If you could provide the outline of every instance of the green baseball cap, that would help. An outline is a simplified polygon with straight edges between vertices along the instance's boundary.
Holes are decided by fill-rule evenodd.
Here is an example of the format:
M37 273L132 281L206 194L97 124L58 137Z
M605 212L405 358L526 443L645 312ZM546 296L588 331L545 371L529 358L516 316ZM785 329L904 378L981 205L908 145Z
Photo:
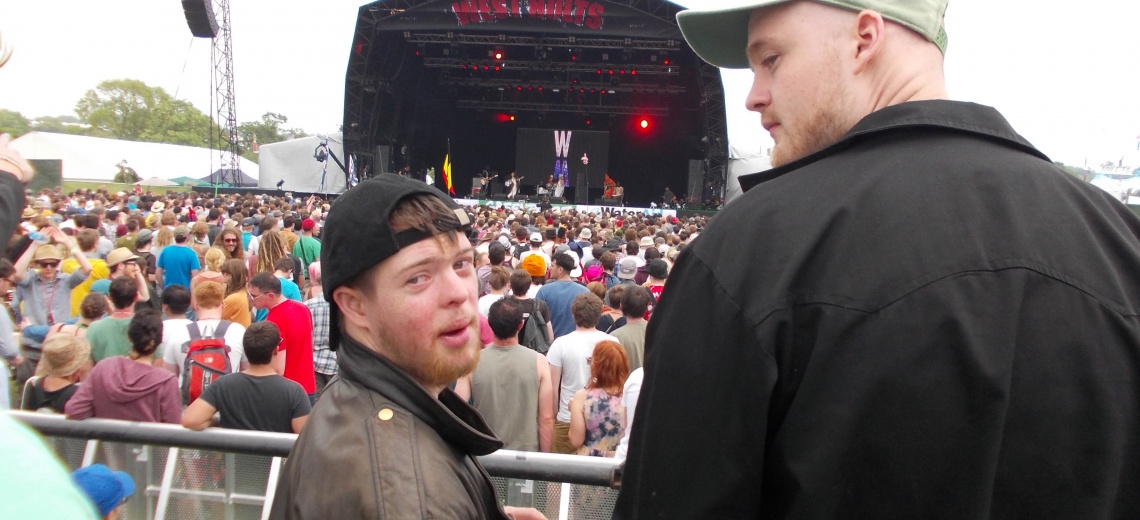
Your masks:
M757 9L786 3L792 0L738 0L717 3L721 6L715 9L691 9L677 13L677 20L684 38L700 57L711 64L724 68L749 69L746 49L748 44L748 31L751 13ZM942 22L949 0L812 0L822 4L855 11L871 10L881 13L884 18L900 24L917 32L935 44L945 54L948 39Z

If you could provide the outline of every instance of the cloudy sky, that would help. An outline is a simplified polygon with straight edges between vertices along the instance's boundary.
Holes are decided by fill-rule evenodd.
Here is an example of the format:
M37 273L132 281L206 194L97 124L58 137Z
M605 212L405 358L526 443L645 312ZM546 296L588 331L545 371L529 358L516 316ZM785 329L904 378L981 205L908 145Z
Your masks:
M1140 124L1140 3L1123 0L1088 0L1075 4L1049 0L952 0L946 17L950 43L946 65L950 97L996 106L1024 136L1055 160L1078 165L1139 158ZM5 2L0 19L0 32L16 46L13 58L0 72L0 107L21 112L28 117L73 114L75 103L87 91L105 79L132 78L160 87L208 112L210 92L210 41L191 37L178 0L119 0L111 3L82 0L27 0ZM254 120L267 110L287 115L290 124L314 133L335 131L342 117L345 68L360 0L324 0L320 2L231 0L235 81L238 121ZM749 73L726 74L731 140L738 149L763 149L771 145L758 123L759 116L742 110Z

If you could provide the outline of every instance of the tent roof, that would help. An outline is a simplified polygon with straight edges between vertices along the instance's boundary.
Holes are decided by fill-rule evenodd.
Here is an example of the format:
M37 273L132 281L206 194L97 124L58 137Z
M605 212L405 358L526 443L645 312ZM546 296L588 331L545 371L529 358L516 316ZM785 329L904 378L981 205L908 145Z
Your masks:
M232 169L218 169L213 174L197 179L207 184L213 184L215 181L220 183L229 184L232 177ZM258 184L258 179L252 177L240 169L237 171L241 187L256 187Z
M112 181L118 172L117 164L125 159L141 178L154 177L169 179L185 176L196 178L207 176L219 168L219 152L205 148L157 143L140 142L45 132L30 132L10 142L10 146L21 153L26 159L62 160L63 179ZM259 172L258 165L244 158L239 158L240 170L256 179Z

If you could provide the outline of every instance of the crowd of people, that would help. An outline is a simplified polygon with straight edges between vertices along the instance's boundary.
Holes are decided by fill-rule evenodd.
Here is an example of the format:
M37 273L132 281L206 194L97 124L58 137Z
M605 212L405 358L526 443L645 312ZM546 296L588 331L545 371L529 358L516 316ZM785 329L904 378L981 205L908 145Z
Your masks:
M218 427L299 433L321 392L338 372L337 355L330 347L330 312L322 286L321 247L329 201L248 194L215 197L197 193L112 193L103 189L70 193L47 189L26 195L26 206L0 267L8 291L11 333L0 338L0 345L15 378L15 393L0 406L59 413L74 419L93 417L178 424L194 429ZM465 208L474 287L479 297L480 342L487 348L476 369L452 385L485 419L507 449L614 457L628 428L626 378L642 364L646 323L679 251L697 237L708 221L704 218L680 219L625 212L618 214L482 206ZM224 361L202 367L196 344L214 341ZM195 385L204 371L210 385Z

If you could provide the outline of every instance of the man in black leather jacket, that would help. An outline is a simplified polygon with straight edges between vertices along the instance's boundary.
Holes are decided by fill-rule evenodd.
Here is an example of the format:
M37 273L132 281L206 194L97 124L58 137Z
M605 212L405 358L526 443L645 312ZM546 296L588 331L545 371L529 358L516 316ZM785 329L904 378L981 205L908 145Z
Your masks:
M503 446L476 411L447 387L450 382L476 368L480 347L473 248L465 235L471 221L467 213L439 190L405 177L388 175L364 182L339 198L328 215L321 257L325 298L330 304L330 348L338 351L339 375L330 381L293 449L279 481L271 517L278 519L351 518L438 518L459 519L544 518L536 511L501 507L490 478L474 457L490 453Z

